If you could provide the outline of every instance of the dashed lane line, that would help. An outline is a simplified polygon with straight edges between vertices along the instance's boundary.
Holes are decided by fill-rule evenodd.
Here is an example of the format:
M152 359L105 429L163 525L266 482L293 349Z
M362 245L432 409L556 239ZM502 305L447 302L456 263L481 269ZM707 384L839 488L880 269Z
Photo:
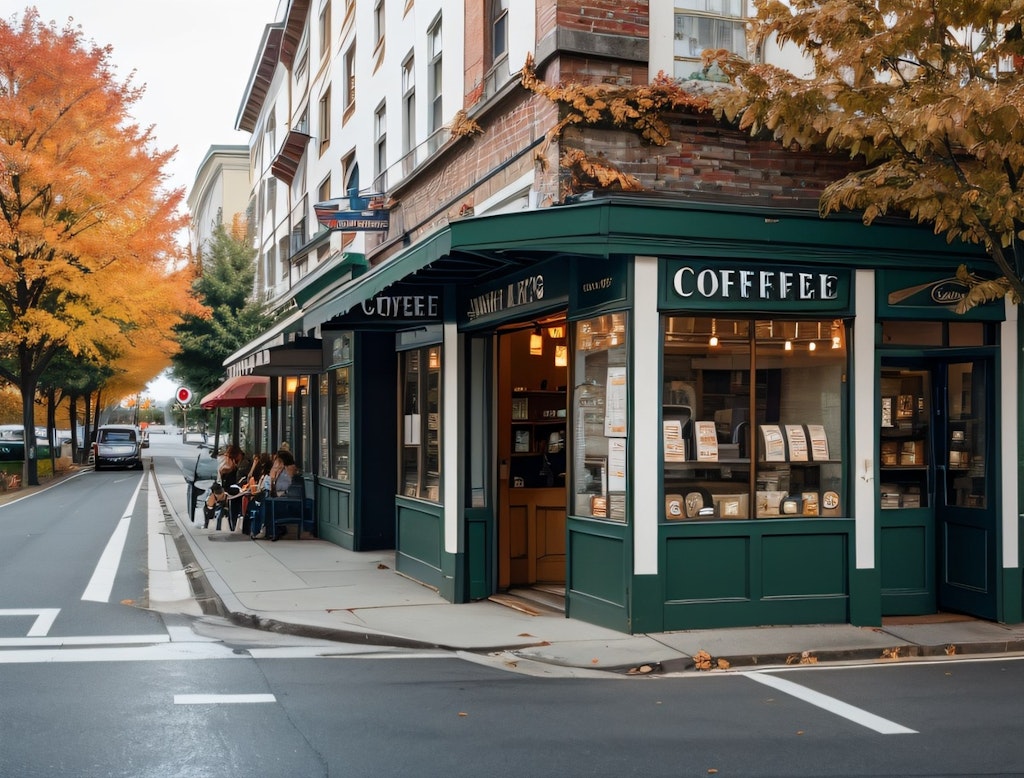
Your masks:
M882 734L916 734L918 732L832 697L768 673L758 672L742 673L750 679L784 693Z
M274 694L262 694L255 693L251 694L180 694L174 695L174 705L240 704L263 703L272 703L277 701Z

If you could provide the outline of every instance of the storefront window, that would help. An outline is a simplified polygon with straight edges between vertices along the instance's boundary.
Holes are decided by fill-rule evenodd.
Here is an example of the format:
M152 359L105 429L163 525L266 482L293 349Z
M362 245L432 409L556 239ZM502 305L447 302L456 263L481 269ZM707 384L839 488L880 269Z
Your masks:
M320 476L347 482L351 482L351 448L352 444L351 419L352 333L345 332L325 336L328 357L333 368L320 376L319 383L320 417Z
M842 479L844 389L847 365L845 326L841 320L756 320L729 318L672 316L665 319L662 420L666 520L727 520L847 515Z
M439 345L401 352L402 410L402 453L400 459L402 492L404 496L440 502L440 471L441 349Z
M573 513L577 516L624 521L626 516L627 438L628 433L627 418L629 377L627 367L627 313L615 313L575 322L575 387L573 395L573 490L574 494Z

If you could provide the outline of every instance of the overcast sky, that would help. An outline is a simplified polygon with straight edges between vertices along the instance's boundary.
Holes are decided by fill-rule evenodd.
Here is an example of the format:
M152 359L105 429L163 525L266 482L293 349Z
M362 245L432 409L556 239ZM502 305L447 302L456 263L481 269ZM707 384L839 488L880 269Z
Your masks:
M70 16L82 29L86 40L113 47L112 58L121 82L135 69L134 84L146 86L146 93L132 111L142 126L155 125L156 148L165 150L177 145L178 153L167 169L172 186L189 190L208 147L215 144L246 144L250 136L233 128L265 25L274 22L278 0L51 0L0 0L0 15L7 22L15 15L20 20L26 7L35 6L44 22L55 21L61 28Z
M209 146L217 144L247 144L250 136L234 129L239 106L254 63L265 24L274 22L279 0L43 0L25 2L0 0L0 16L7 22L14 16L20 21L26 7L35 6L44 22L54 21L62 28L70 16L81 27L86 40L113 47L111 60L122 82L135 70L134 84L147 86L144 97L133 107L134 118L143 126L153 125L157 149L166 150L177 145L179 151L167 168L170 188L184 188L186 196ZM173 397L177 384L162 376L150 383L146 392L159 402Z

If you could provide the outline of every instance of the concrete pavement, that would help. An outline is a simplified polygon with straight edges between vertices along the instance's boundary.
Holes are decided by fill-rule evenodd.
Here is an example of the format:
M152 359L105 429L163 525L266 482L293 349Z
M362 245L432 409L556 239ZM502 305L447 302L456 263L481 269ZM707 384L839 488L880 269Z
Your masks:
M723 659L731 668L844 661L889 662L910 658L963 656L981 654L1024 653L1024 624L1008 625L955 616L900 620L872 629L843 624L698 630L628 635L545 611L534 615L490 601L454 605L432 590L395 572L395 552L352 552L328 542L292 534L277 542L252 540L238 532L207 530L189 520L182 472L169 459L159 458L152 471L166 510L163 526L151 523L151 554L151 600L160 600L160 609L196 613L196 600L182 596L184 579L189 579L205 612L217 612L240 624L312 637L385 646L446 648L490 656L543 674L543 667L576 668L582 675L591 671L627 673L691 670L706 653L714 669Z

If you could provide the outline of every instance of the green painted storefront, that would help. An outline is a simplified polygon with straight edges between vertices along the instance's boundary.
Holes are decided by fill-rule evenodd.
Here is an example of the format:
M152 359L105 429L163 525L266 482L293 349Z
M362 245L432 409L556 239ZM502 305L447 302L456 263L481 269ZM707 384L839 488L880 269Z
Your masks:
M320 536L355 550L388 542L391 528L399 572L432 586L453 603L485 598L499 589L501 526L495 499L499 462L491 432L474 437L482 415L496 408L492 341L501 329L527 324L556 310L571 324L614 313L628 318L626 474L623 521L577 514L567 493L564 543L566 615L630 633L787 623L881 623L884 590L910 587L899 577L936 576L914 532L885 531L894 514L880 509L868 480L880 477L879 462L864 465L863 446L878 449L877 419L882 361L912 352L917 358L939 358L942 348L887 349L881 338L883 318L950 320L947 309L887 309L888 293L908 286L900 271L913 266L926 280L950 277L961 263L984 272L991 263L977 248L951 245L927 231L895 221L864 227L858 220L803 212L619 196L527 212L460 219L304 307L307 327L355 332L351 356L352 460L349 480L319 478L316 495ZM659 508L665 501L659 408L651 410L652 385L662 378L661 328L666 316L814 314L844 319L851 341L840 453L843 509L837 517L669 521ZM401 323L384 326L346 319L355 306L398 285L406 289L433 288L444 301L434 343L443 350L444 416L441 421L443 470L437 499L408 498L399 487L395 459L399 436L395 363L403 348ZM986 617L1008 622L1023 620L1018 482L1004 461L1019 465L1018 434L1003 427L1003 418L1018 419L1000 406L1008 356L1004 305L974 311L967 320L988 322L996 342L981 349L961 349L951 356L989 360L993 390L990 414L991 521L981 553L997 557L985 570L993 609ZM845 285L840 300L775 301L762 310L756 300L724 297L695 304L672 294L673 274L681 268L767 268L833 274ZM544 297L471 312L471 302L540 274L546 275ZM474 475L482 452L486 465L481 476ZM1019 373L1015 332L1011 360ZM866 380L875 389L854 392Z

